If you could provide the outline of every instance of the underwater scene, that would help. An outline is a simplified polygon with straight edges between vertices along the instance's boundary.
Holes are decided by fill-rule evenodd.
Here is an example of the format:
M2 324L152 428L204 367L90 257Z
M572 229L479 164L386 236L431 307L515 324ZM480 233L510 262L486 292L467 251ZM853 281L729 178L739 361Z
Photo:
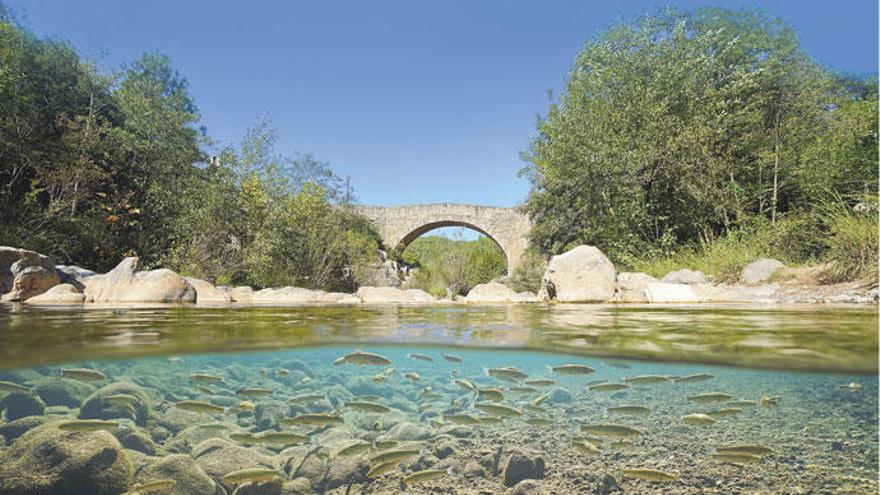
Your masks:
M327 493L574 494L578 493L859 494L878 493L878 383L876 374L808 373L693 364L652 362L530 351L411 345L330 345L266 352L167 355L159 357L73 362L0 371L0 445L0 494L282 494Z

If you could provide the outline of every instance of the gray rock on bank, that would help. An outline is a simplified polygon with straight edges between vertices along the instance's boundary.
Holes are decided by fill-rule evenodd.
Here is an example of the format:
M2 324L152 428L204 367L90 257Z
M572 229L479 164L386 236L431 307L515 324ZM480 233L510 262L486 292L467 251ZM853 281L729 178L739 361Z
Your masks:
M699 298L691 285L680 283L670 283L661 282L657 283L651 283L647 284L644 290L648 302L653 303L692 303L699 302Z
M86 302L109 303L150 303L154 302L173 303L192 303L196 301L196 289L182 277L169 269L160 269L145 271L136 271L139 261L137 257L127 257L112 270L104 275L97 275L87 278L85 290Z
M615 267L611 262L597 247L582 245L566 252L552 257L544 273L538 298L563 302L600 302L610 300L614 297L617 285Z
M777 260L766 258L762 258L751 263L744 268L741 274L740 279L743 283L751 285L762 283L768 281L779 269L784 268L784 264Z
M209 282L201 279L190 277L185 277L185 280L195 289L196 295L196 304L213 303L228 303L233 300L228 290L216 287Z
M476 303L480 304L485 303L511 303L530 302L536 299L532 293L517 293L512 289L505 285L497 282L490 282L483 284L478 284L472 288L463 300L468 303Z
M617 275L617 279L618 287L618 291L615 297L615 301L629 303L644 303L649 302L648 297L645 292L648 284L654 284L660 281L653 276L640 272L624 272Z
M360 287L355 295L364 303L369 304L400 303L423 303L435 301L430 294L420 289L401 289L394 287Z
M683 269L672 271L663 276L660 281L664 283L673 284L687 284L691 285L696 284L704 284L709 282L705 274L701 271L697 271L686 268Z
M33 251L4 246L0 246L0 301L13 302L22 301L45 292L59 283L60 278L56 272L54 261L49 257Z

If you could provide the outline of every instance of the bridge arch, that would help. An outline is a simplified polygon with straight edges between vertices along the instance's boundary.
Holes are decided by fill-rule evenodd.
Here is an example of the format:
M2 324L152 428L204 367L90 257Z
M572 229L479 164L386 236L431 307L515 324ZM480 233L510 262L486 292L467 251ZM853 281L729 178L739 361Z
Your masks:
M432 204L391 207L367 206L358 207L359 212L371 219L378 231L386 248L393 249L401 245L405 248L411 242L427 232L441 227L460 226L469 228L481 233L495 242L505 255L509 274L517 267L528 244L528 234L531 224L528 217L514 208L503 208L464 204L438 203Z

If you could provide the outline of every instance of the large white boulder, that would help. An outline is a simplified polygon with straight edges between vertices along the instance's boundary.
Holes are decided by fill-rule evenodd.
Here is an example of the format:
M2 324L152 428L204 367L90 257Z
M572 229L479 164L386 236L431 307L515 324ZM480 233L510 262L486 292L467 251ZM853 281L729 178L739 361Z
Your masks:
M640 272L621 272L617 277L618 291L614 301L632 303L640 303L649 302L645 290L648 284L658 283L660 281L653 276Z
M472 288L463 300L468 303L511 303L528 302L532 300L534 296L528 293L520 294L515 292L514 290L503 284L495 282L490 282L483 284L478 284Z
M358 289L356 295L363 303L368 304L403 303L424 303L433 302L434 298L426 292L420 289L401 289L393 287L375 287L365 286Z
M45 292L60 282L60 278L56 272L54 261L49 257L33 251L5 246L0 246L0 301L22 301Z
M615 294L616 286L616 272L613 264L599 249L593 246L582 245L559 255L553 256L549 262L542 278L542 286L537 297L544 299L554 299L561 302L598 302L611 300Z
M174 303L193 303L196 299L196 292L192 285L179 275L168 269L159 269L147 271L136 271L138 264L138 257L127 257L112 270L104 275L97 275L86 278L85 290L86 302L107 303L151 303L155 302Z
M668 283L660 282L658 283L651 283L647 284L644 290L648 302L655 303L689 303L700 302L692 286L688 284Z
M708 282L706 275L701 271L697 271L684 268L679 270L673 271L668 273L661 278L661 282L673 284L703 284Z
M755 261L746 266L743 270L740 277L742 282L751 285L758 284L767 281L780 269L785 265L779 261L774 259L763 258Z
M196 303L202 304L205 303L228 303L232 301L232 299L228 291L224 288L219 288L207 281L201 279L190 277L185 277L186 281L192 285L196 292Z
M51 288L47 291L39 295L28 298L25 302L28 304L54 305L81 304L85 301L86 296L71 284L60 284Z

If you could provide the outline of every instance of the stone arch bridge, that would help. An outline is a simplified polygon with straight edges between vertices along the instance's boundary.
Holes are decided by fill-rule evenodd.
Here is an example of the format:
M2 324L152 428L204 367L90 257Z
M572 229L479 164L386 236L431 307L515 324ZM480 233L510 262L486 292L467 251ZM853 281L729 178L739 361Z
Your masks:
M529 217L516 209L462 204L438 203L392 207L370 206L357 206L357 210L373 221L387 249L405 249L408 244L423 234L436 228L455 226L467 227L477 231L490 238L500 247L506 258L508 274L517 267L528 244L528 235L531 225Z

